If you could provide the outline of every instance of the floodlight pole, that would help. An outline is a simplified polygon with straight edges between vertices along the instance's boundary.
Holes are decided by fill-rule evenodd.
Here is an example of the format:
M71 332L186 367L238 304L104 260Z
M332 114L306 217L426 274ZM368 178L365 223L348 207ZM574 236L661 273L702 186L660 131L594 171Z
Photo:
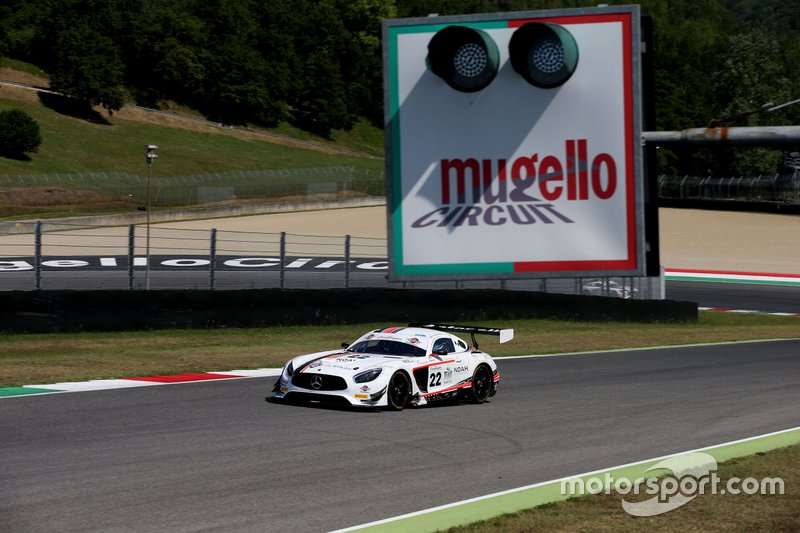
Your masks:
M145 144L146 154L147 173L146 180L146 259L145 286L146 290L150 289L150 218L151 204L151 169L154 159L158 157L154 152L159 148L157 145Z

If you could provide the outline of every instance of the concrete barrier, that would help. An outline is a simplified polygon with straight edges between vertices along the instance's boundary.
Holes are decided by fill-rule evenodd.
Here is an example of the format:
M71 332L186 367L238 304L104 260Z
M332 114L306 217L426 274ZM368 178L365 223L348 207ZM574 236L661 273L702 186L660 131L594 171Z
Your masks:
M321 198L317 200L313 199L301 202L267 203L242 203L224 206L158 211L151 212L150 224L189 220L222 218L266 214L311 211L360 207L371 207L385 205L386 201L384 197L367 196L334 200ZM113 226L142 225L146 224L146 212L99 215L47 219L46 230L51 231L73 229L77 226L109 227ZM0 221L0 234L21 234L34 232L36 220Z
M667 322L696 321L698 314L697 303L665 300L636 300L517 291L485 290L324 289L320 290L293 290L265 289L261 290L210 291L196 290L120 291L13 291L0 294L0 329L6 333L27 332L112 331L178 328L253 327L381 322L389 324L402 324L414 321L476 322L490 320L537 318L595 321Z

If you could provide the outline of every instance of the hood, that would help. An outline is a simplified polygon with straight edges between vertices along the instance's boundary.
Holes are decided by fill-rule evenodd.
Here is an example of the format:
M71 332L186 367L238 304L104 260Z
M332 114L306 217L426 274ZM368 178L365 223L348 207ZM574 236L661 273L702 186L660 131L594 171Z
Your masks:
M407 358L396 356L389 356L374 354L362 354L351 352L338 351L326 354L306 362L304 365L296 366L295 371L307 373L319 373L337 375L351 375L358 372L379 366L395 365Z

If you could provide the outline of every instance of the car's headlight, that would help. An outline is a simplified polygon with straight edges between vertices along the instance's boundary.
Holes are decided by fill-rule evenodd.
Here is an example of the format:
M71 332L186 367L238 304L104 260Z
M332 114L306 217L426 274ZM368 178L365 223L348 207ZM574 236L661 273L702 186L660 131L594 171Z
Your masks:
M382 368L374 368L355 375L353 379L357 383L363 383L372 381L376 379L382 372Z
M293 362L291 360L286 366L284 369L284 375L291 377L293 376L294 372Z

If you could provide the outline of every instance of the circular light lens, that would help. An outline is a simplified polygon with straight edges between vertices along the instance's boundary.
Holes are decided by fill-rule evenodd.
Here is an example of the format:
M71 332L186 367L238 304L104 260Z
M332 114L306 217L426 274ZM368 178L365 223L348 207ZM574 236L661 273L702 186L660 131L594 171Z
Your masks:
M467 43L458 48L453 59L454 67L457 73L465 77L474 78L483 72L488 62L488 56L485 50L476 43Z
M452 88L461 92L475 92L486 88L493 80L499 67L499 52L495 43L487 33L475 28L455 25L443 28L433 36L428 44L428 54L426 62L431 72L443 80Z
M545 73L552 74L564 67L564 49L560 42L551 40L547 40L539 43L536 47L531 50L530 59L530 66Z
M545 89L555 88L565 83L572 75L577 67L579 55L577 43L574 38L566 28L555 24L547 23L530 22L523 25L516 30L509 41L509 54L513 69L532 85Z

